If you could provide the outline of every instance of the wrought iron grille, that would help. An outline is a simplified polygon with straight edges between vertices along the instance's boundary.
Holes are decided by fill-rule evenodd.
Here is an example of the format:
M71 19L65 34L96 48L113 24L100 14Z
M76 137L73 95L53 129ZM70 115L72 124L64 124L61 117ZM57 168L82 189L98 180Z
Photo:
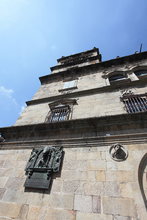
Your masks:
M49 122L54 122L68 120L69 118L70 113L70 109L69 106L63 106L65 107L60 107L52 109L49 117Z
M123 102L125 106L126 111L129 113L143 112L147 111L147 96L146 94L144 95L124 95L121 99Z

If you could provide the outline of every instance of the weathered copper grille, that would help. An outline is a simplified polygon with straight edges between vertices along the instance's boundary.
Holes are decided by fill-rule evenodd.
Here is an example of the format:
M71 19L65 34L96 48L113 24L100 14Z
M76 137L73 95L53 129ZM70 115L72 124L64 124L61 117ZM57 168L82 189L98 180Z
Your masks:
M69 106L63 106L65 107L60 107L52 109L49 117L49 122L54 122L68 120L69 118L70 113L70 109Z
M123 102L125 106L126 111L129 113L143 112L147 111L147 96L146 94L144 95L124 95L121 99Z

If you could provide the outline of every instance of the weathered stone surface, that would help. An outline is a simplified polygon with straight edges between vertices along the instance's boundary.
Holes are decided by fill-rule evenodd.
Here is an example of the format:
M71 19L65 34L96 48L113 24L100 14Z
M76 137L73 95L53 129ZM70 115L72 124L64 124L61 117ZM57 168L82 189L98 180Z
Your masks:
M75 161L77 156L77 152L66 152L64 156L64 161L74 160Z
M94 152L88 152L90 153L83 152L79 152L77 155L77 160L94 160L101 159L101 155L100 152L96 152L98 151Z
M105 171L103 170L99 170L97 171L96 172L96 181L105 181L106 179Z
M124 182L126 183L120 183L120 192L121 196L125 198L125 197L128 198L126 197L130 198L134 198L134 193L132 185L134 183L128 183Z
M14 176L14 172L15 174L14 170L15 171L13 167L9 168L0 168L0 176L3 177L10 177Z
M0 201L2 199L4 194L6 190L5 188L0 188Z
M92 212L95 213L100 213L101 211L101 200L99 196L92 196Z
M13 177L9 177L11 178L7 179L7 182L5 186L7 187L5 188L12 188L14 190L18 190L23 186L25 179L23 178Z
M65 181L67 182L63 182L63 192L68 193L75 193L78 188L80 184L80 182L78 181Z
M103 176L102 172L104 171L101 172L100 170L101 174L100 176L102 177L97 177L97 173L94 171L87 171L87 175L86 180L89 181L97 181L95 180L99 181L99 178L102 178L103 179L102 175Z
M55 179L53 179L53 182L51 190L52 193L61 192L62 191L63 183L62 181Z
M111 181L126 182L131 182L135 180L135 176L133 171L129 171L119 170L114 171L108 170L106 173L106 181Z
M21 206L15 203L8 203L0 202L0 216L1 216L5 217L4 216L8 218L8 217L14 219L12 218L17 218L19 215L19 211L20 213Z
M64 181L69 180L67 181L75 180L79 180L84 181L85 180L86 181L88 177L88 175L87 171L80 171L77 169L71 171L69 170L63 170L61 176L61 177Z
M27 204L23 204L20 209L19 216L18 214L18 219L23 220L27 220L27 217L29 209L29 205Z
M135 168L136 170L136 163L132 163L134 159L130 159L130 163L135 164L133 170L125 170L122 164L120 165L114 161L108 161L100 159L91 159L92 155L87 160L76 159L75 155L72 161L71 158L72 151L77 156L79 151L80 153L89 154L89 150L94 153L98 151L104 153L106 148L90 147L92 148L79 148L67 149L70 156L66 158L66 167L62 166L61 176L55 176L53 180L53 184L50 192L40 191L32 192L34 191L24 191L24 166L22 170L21 165L21 156L18 158L19 151L15 152L17 155L17 161L20 161L20 168L8 167L0 168L0 174L3 180L3 184L6 187L1 189L1 203L15 204L21 207L16 218L23 220L22 214L28 220L33 220L64 219L70 220L85 219L91 220L100 219L113 219L113 217L120 220L138 220L136 216L141 219L141 215L138 210L140 206L140 210L144 210L142 201L138 194L141 196L138 191L138 183L136 180ZM90 162L94 167L93 169L89 169ZM112 169L108 166L111 162ZM102 166L107 169L101 169ZM6 213L6 217L10 217ZM142 214L143 218L146 214ZM9 157L11 155L5 154ZM103 196L102 202L100 201ZM106 166L103 166L104 162ZM98 162L98 164L94 164ZM5 180L7 180L5 184Z
M12 202L16 202L17 192L17 191L10 188L11 189L7 189L7 191L5 188L5 193L2 199L3 201Z
M8 179L8 177L0 177L0 188L4 188Z
M52 208L59 208L72 210L74 205L74 195L70 194L52 194L49 196L48 194L48 197L49 201L48 206Z
M87 182L83 185L84 189L84 194L87 195L96 195L97 196L103 194L103 183L101 182Z
M132 217L128 217L120 216L114 216L114 220L135 220L134 218L132 219Z
M30 204L27 218L29 220L29 219L32 220L38 220L39 213L41 208L37 206L31 206Z
M0 167L2 167L4 163L4 160L0 160Z
M114 182L104 182L103 195L108 196L119 197L120 195L120 191L118 183Z
M109 214L125 216L136 217L136 207L135 209L134 201L131 199L123 198L125 199L120 198L106 197L104 197L103 200L103 210L105 214Z
M105 161L101 160L89 160L88 163L88 169L91 170L106 170L106 165Z
M83 161L76 161L76 164L75 161L65 161L63 164L63 168L66 170L76 170L77 169L79 171L86 171L87 169L87 161L85 160L81 160Z
M80 211L83 212L88 212L86 213L92 212L92 196L76 195L75 194L74 203L74 210Z
M48 210L47 214L44 219L38 219L41 220L51 220L49 219L54 220L76 220L76 212L72 210L67 210L55 209L52 209Z
M111 215L98 214L94 213L86 213L80 212L78 211L76 216L76 220L113 220L113 216Z

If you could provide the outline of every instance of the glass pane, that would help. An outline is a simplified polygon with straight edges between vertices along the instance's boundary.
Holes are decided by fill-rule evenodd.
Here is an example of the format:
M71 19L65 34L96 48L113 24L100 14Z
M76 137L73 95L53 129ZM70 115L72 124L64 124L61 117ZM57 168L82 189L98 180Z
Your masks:
M115 75L114 75L109 78L110 81L114 81L121 80L127 78L123 75L119 74Z

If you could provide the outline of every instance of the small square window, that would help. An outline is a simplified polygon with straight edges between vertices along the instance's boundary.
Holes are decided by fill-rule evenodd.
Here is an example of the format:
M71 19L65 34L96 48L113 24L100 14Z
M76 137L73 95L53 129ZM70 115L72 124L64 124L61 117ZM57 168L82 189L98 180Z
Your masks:
M77 87L77 80L71 80L73 81L68 81L64 82L64 84L63 89L59 90L60 91L68 90L72 89L76 89Z

